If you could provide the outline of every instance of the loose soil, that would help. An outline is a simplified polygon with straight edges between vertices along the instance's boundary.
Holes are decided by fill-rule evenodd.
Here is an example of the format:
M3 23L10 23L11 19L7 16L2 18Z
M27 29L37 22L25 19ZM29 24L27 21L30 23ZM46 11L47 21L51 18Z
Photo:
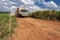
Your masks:
M51 21L47 20L38 19L32 18L17 18L18 26L19 27L15 28L15 32L12 37L12 40L60 40L60 22Z

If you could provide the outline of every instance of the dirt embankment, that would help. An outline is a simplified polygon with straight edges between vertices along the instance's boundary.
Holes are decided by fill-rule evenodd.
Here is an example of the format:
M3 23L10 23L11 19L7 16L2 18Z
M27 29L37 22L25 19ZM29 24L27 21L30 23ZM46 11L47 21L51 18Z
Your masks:
M19 25L17 26L20 26L15 29L15 34L13 34L13 40L60 40L60 22L56 22L44 20L31 18L17 18L17 21Z

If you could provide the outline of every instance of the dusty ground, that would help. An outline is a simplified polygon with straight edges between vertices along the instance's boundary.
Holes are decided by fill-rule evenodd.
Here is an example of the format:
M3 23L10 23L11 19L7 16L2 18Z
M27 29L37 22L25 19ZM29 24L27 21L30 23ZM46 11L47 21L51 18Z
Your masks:
M17 21L19 25L20 26L15 29L15 34L13 35L13 39L11 40L60 40L60 22L56 22L44 20L40 19L28 18L17 18Z

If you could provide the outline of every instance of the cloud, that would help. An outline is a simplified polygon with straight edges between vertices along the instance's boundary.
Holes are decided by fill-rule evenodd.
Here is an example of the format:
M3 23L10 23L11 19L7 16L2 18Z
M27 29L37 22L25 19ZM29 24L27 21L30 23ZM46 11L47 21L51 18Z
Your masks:
M56 8L58 7L56 3L52 1L48 2L43 1L43 5L47 7L51 7Z
M3 4L8 5L8 3L6 2Z
M58 10L60 10L60 4L58 7Z
M9 7L5 6L3 6L4 8L9 9Z
M5 1L7 0L2 0Z
M41 8L37 6L27 6L27 9L30 11L34 11L41 10Z
M7 11L11 11L12 10L12 11L15 11L17 7L23 5L28 7L27 9L29 9L30 10L31 9L31 10L42 10L42 7L43 9L49 9L50 6L51 8L59 8L60 9L60 6L57 5L53 0L49 2L45 2L45 0L0 0L0 12L1 10L4 11L3 9L7 10ZM37 3L37 5L35 3ZM46 6L47 8L45 8ZM38 5L40 5L38 6Z
M35 5L34 2L37 2L33 0L20 0L20 2L21 2L25 4L22 4L23 6L26 6L28 10L35 11L35 10L39 10L41 8ZM17 6L13 6L13 5L11 6L11 9L14 11L17 8ZM14 2L11 2L12 4L14 4ZM21 5L20 5L21 6Z
M10 4L13 4L17 5L17 3L10 1Z
M17 7L18 6L11 6L10 10L11 8L11 12L15 12Z
M34 5L34 0L21 0L21 2L23 2L25 4L30 4Z

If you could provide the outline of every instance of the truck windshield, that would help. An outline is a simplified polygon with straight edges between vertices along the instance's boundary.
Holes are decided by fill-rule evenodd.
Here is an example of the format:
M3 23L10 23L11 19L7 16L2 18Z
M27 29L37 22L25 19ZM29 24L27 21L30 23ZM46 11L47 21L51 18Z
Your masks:
M21 10L21 12L28 12L28 10Z

